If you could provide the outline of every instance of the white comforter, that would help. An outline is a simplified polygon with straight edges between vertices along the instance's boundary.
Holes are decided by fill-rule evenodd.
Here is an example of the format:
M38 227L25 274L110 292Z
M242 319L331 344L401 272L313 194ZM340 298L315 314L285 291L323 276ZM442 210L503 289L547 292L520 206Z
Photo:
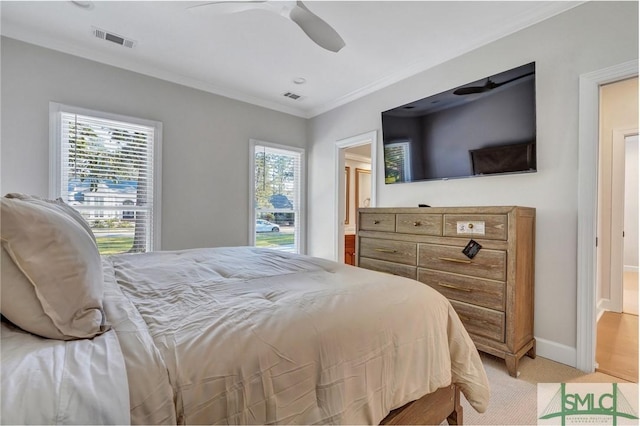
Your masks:
M473 407L484 412L489 398L488 383L478 353L448 301L430 287L411 280L308 257L255 248L237 247L112 256L104 260L107 297L105 308L119 339L127 366L133 423L196 423L376 424L395 408L453 382L459 384Z

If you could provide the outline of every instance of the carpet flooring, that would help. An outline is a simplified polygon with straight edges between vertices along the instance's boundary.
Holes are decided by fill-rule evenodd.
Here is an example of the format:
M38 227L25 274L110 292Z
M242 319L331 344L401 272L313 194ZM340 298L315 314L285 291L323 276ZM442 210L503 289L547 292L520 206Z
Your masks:
M520 376L516 378L509 376L503 360L486 354L481 355L491 387L491 398L487 411L482 414L477 413L462 396L463 420L465 425L537 425L537 383L568 383L572 382L581 383L625 383L625 381L599 372L588 374L576 369L538 356L535 360L524 356L519 363Z

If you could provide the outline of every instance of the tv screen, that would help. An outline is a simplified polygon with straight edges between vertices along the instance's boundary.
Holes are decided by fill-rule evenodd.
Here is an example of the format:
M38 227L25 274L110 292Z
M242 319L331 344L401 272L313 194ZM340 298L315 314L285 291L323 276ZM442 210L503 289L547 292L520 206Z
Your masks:
M535 63L531 63L382 112L382 125L386 183L393 183L492 175L506 173L536 172L536 112Z

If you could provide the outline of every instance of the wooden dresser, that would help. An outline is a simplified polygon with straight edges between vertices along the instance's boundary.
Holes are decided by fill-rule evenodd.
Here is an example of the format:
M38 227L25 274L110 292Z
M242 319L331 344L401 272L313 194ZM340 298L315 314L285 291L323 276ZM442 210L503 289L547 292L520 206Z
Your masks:
M534 305L535 208L502 206L496 207L409 208L362 208L358 210L357 266L416 279L436 289L449 299L478 349L504 359L510 375L517 377L519 359L526 354L535 358L535 340L533 335ZM483 246L471 260L462 251L471 239Z

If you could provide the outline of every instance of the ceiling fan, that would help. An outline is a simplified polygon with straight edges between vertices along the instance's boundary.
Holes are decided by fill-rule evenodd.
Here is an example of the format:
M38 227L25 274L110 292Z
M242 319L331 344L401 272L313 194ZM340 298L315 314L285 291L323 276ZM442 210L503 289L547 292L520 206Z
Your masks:
M304 5L302 1L278 1L256 0L250 0L246 1L213 1L190 7L190 10L202 8L213 8L217 14L230 14L259 9L276 13L289 19L298 25L309 38L321 47L332 52L337 52L345 46L345 42L340 36L332 27L319 17L313 13Z
M487 78L487 82L482 86L478 86L462 87L457 89L452 93L455 95L465 95L476 94L486 92L492 90L501 86L533 74L535 73L531 72L526 74L510 79L500 83L495 83L489 78Z

